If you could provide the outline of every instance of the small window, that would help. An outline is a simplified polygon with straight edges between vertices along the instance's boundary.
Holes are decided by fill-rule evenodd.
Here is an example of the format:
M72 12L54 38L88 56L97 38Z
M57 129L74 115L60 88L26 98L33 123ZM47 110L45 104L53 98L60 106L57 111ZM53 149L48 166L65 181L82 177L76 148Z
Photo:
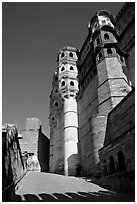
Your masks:
M120 151L118 154L118 158L119 172L121 172L126 171L126 167L125 160L123 153L123 152Z
M65 81L62 81L61 86L65 86Z
M102 24L106 24L106 20L102 20Z
M109 173L110 175L115 174L115 164L113 156L110 156L109 161Z
M122 61L124 64L124 60L122 56L120 56L121 63Z
M55 102L55 106L58 107L58 102Z
M104 39L107 40L109 40L109 36L106 32L104 35Z
M57 75L55 78L55 81L59 80L58 79Z
M70 93L70 97L73 97L75 95L71 94Z
M70 70L74 70L75 69L71 66L70 65Z
M108 48L107 51L108 55L112 55L112 51L111 48Z
M64 71L66 69L63 67L62 66L61 71Z
M52 117L52 121L56 120L54 119L56 118Z
M63 52L61 55L61 59L62 58L65 56Z
M73 57L73 53L71 51L69 54L70 57Z
M68 98L68 95L64 95L64 98Z
M102 53L100 51L99 56L99 61L102 57Z
M55 93L58 93L58 90L56 88Z
M71 86L74 86L74 82L72 80L70 83Z

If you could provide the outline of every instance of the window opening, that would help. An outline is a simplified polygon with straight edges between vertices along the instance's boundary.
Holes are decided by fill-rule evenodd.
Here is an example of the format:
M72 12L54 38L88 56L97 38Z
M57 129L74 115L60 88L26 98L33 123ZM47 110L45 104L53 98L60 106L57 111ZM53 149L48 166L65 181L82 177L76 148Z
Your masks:
M102 20L102 24L106 24L106 20Z
M124 60L122 56L120 56L121 63L122 62L124 62Z
M71 66L70 65L70 70L74 70L75 69Z
M69 54L70 57L73 57L73 53L71 51Z
M99 56L99 61L102 57L102 53L100 51Z
M62 66L61 71L64 71L66 69L63 67Z
M58 106L58 102L55 102L55 106Z
M74 86L74 82L72 80L70 83L71 86Z
M115 164L113 156L112 155L109 159L109 173L110 175L115 173Z
M119 172L121 172L126 171L126 167L125 160L123 153L120 151L118 154L118 158Z
M55 93L58 93L58 90L56 88Z
M112 55L112 51L111 48L108 48L107 51L108 55Z
M61 85L64 86L65 86L65 81L62 81Z
M104 35L104 39L107 40L109 40L109 36L106 32Z

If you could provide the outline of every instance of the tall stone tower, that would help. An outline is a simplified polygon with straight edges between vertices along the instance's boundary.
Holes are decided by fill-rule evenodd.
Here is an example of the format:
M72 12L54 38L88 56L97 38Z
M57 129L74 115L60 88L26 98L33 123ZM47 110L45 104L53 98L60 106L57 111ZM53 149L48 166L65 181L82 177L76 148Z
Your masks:
M61 95L63 99L63 120L64 124L63 128L64 142L64 167L65 175L75 175L76 173L76 166L78 163L78 121L77 106L76 95L78 92L78 81L77 74L78 76L77 65L77 58L76 49L72 47L64 47L64 48L60 50L58 58L58 70L59 86L59 90Z
M119 48L117 40L118 36L114 26L114 20L112 14L111 14L107 11L98 11L96 14L95 19L94 17L91 21L92 33L92 38L94 47L94 51L96 59L96 63L98 76L98 83L99 81L98 87L99 109L99 113L102 114L106 114L120 102L127 94L131 89L130 84L128 80L126 74L125 76L124 71L126 68L125 57L127 57L127 54Z
M119 46L118 41L119 37L115 29L115 22L113 17L111 13L107 11L101 10L103 11L97 11L91 20L89 24L88 31L88 35L80 51L79 56L78 64L79 78L79 85L80 89L78 99L79 127L79 146L80 162L82 167L82 171L83 175L94 175L99 174L99 157L98 150L103 147L105 135L106 134L107 118L109 112L130 92L131 88L131 84L126 74L127 69L126 62L127 55Z

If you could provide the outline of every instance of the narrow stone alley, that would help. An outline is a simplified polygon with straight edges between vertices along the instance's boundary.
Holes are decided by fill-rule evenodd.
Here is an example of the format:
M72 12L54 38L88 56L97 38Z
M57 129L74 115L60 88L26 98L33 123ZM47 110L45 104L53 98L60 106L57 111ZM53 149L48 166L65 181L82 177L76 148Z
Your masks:
M90 182L87 182L85 179L81 178L71 177L67 177L60 175L47 173L37 172L28 172L24 178L21 181L16 188L15 194L13 194L10 200L10 202L108 202L133 202L134 200L134 195L133 197L128 195L121 194L102 188L97 185Z

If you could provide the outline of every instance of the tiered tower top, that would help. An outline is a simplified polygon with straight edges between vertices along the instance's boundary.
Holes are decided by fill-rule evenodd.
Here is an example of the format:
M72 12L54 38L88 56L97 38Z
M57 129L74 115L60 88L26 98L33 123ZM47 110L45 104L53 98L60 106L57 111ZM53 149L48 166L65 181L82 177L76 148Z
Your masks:
M77 62L78 59L77 54L77 50L76 48L67 46L67 47L62 48L59 52L58 58L57 63L58 61L58 71L59 85L59 89L61 94L63 98L76 97L76 95L78 91L78 80L77 75L78 77Z

